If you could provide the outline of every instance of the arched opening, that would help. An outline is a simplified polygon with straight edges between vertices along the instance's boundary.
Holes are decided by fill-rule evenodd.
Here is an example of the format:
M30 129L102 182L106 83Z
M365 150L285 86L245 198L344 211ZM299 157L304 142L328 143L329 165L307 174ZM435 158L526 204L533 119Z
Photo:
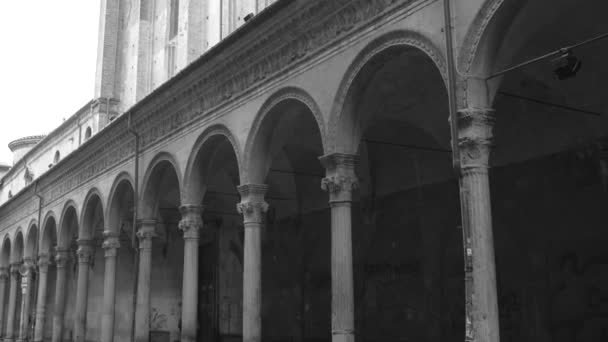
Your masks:
M144 189L142 199L142 219L155 219L155 230L157 236L153 239L152 256L152 266L150 294L151 298L150 327L151 338L169 339L171 341L179 340L182 302L183 252L184 243L178 227L181 216L179 211L180 203L180 183L176 164L171 157L162 154L151 166L144 180Z
M262 341L331 341L331 329L330 214L326 194L320 186L324 171L318 159L323 153L321 130L317 121L318 113L316 106L310 97L297 89L288 89L274 95L261 110L259 128L253 130L250 150L248 176L251 183L268 184L265 200L269 205L262 232Z
M87 127L85 131L85 133L84 140L87 141L92 135L92 131L91 127Z
M53 261L57 244L57 227L54 216L48 216L43 227L41 244L39 250L39 255L48 257L49 261L47 276L46 298L45 305L46 310L45 319L43 323L43 340L50 340L52 337L52 328L53 314L55 311L56 273L56 265Z
M436 341L461 341L464 335L464 285L462 233L457 227L460 221L458 184L451 167L450 130L448 119L448 100L444 81L436 63L423 51L412 46L379 40L385 49L366 49L350 70L357 72L347 91L336 131L336 146L345 151L360 155L356 173L359 180L359 189L353 197L352 219L355 313L355 330L359 341L398 341L413 340Z
M77 269L78 265L76 251L78 247L76 242L78 237L79 228L78 217L74 202L69 202L64 209L60 221L58 247L60 250L67 251L69 258L65 266L66 278L64 288L56 287L56 292L54 296L56 299L61 297L64 299L62 303L54 302L55 307L64 307L64 312L61 334L63 340L72 340L74 333L74 316L76 300L77 278ZM58 278L56 278L56 285L58 282ZM64 295L58 296L60 292Z
M104 214L101 197L94 188L89 194L85 200L83 210L83 218L79 233L79 239L86 240L91 240L91 244L93 249L87 276L87 305L86 320L87 322L85 335L88 340L100 340L101 334L100 328L101 310L98 309L103 307L103 290L105 267L105 262L104 253L101 247L104 238L103 234L105 229Z
M495 238L501 341L529 340L548 341L602 340L608 337L606 305L596 298L606 297L608 285L608 264L604 247L608 241L606 205L608 201L605 152L608 135L608 104L603 91L608 85L606 59L608 55L608 41L604 40L575 49L573 53L582 61L582 68L574 77L560 81L554 71L556 65L549 59L509 73L493 82L495 94L493 106L496 112L495 147L492 153L492 209ZM579 2L541 0L533 2L504 3L492 19L482 41L474 67L490 74L527 60L608 32L608 25L601 14L608 10L608 3L598 0Z
M187 175L188 186L186 195L193 205L203 205L203 227L199 249L198 289L198 312L199 330L197 334L198 341L222 341L242 335L243 251L243 231L242 218L236 211L239 195L236 188L239 183L239 169L236 152L231 141L227 130L220 128L204 131L199 143L194 146L191 170Z
M118 252L116 263L116 281L114 331L114 341L121 342L125 342L130 341L132 335L133 319L133 297L135 281L135 255L137 252L133 244L133 232L134 190L129 176L119 176L113 186L108 207L109 209L107 230L118 234L120 245Z
M0 254L0 267L4 268L7 273L7 278L5 284L4 292L0 294L3 305L0 309L2 313L3 320L1 321L0 330L0 336L4 337L6 332L8 309L8 303L10 282L10 272L11 242L9 237L6 234L3 240L2 247Z

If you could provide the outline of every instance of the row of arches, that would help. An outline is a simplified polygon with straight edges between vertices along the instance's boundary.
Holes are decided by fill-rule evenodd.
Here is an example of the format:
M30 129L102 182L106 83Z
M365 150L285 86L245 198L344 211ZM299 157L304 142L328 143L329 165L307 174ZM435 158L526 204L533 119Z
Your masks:
M241 336L262 335L264 341L282 341L290 337L302 341L331 341L331 334L354 335L355 328L363 340L461 340L463 335L473 339L496 341L498 334L543 338L540 303L529 298L543 293L535 287L521 300L530 301L530 321L537 325L527 334L512 335L497 325L499 312L495 276L487 160L468 169L462 186L469 197L459 197L460 187L451 169L450 137L443 67L435 52L414 35L397 31L375 40L354 60L334 101L336 109L326 121L310 95L293 87L278 91L263 104L242 150L228 128L218 125L205 130L197 139L184 167L169 153L157 153L145 171L140 193L136 195L130 175L119 174L107 198L99 190L91 190L81 206L69 201L57 221L51 213L43 220L39 248L28 248L29 241L38 241L37 228L2 241L2 265L58 250L70 250L81 263L71 271L81 274L81 264L96 265L88 275L85 332L77 338L95 339L104 333L103 319L114 315L110 338L125 340L138 332L170 340L237 339ZM563 147L545 143L522 149L538 132L544 121L537 119L524 125L517 117L538 109L517 102L521 112L510 118L500 113L514 109L514 103L497 98L496 148L490 164L496 165L542 157ZM510 224L507 215L514 205L501 200L494 209L504 230L498 231L497 258L509 273L498 281L505 290L527 275L506 260L515 256L512 240L524 223ZM460 225L460 200L467 211L463 229L484 235L470 246L474 259L464 259L461 232L452 228ZM487 302L465 309L465 266ZM119 307L106 312L105 280L109 265L117 265L115 303ZM465 114L488 116L490 101L486 87L476 90L481 102L469 101ZM331 197L348 185L358 184L358 191L342 198L350 205L331 204L319 185L324 178ZM67 295L65 317L57 318L66 326L82 324L72 308L79 307L76 296ZM537 260L560 253L534 251L544 229L528 247L535 258L529 268L552 267ZM501 1L489 1L490 8L509 18L523 7L522 2L498 12ZM533 84L536 91L546 79L520 81L516 75L503 80L505 86ZM199 320L186 322L180 313L194 305ZM485 59L479 73L488 74L501 65ZM590 122L575 121L581 132L594 136L603 130L585 131ZM139 234L140 246L133 249L134 226L151 234ZM567 132L572 122L562 118L554 132ZM116 264L109 263L118 244L104 244L111 237L120 244ZM503 39L493 38L488 56L493 56ZM513 182L505 171L496 185ZM546 179L546 190L565 178ZM235 208L238 203L242 213L256 212L260 217L244 217ZM141 263L147 257L150 272L142 274ZM64 290L73 290L82 283L73 279ZM489 315L489 325L472 314ZM245 293L244 289L259 286L259 293ZM479 158L480 150L473 151L466 158ZM148 243L148 254L142 254L142 242ZM533 210L521 199L522 211ZM330 179L327 168L341 177ZM568 238L554 242L561 249ZM196 262L187 256L196 249ZM349 233L335 241L335 233ZM331 300L345 293L343 302ZM134 223L135 197L139 203ZM342 176L355 178L341 184ZM546 141L555 141L556 137L548 134ZM337 159L354 161L342 165ZM586 6L583 15L595 7ZM480 38L483 52L485 35ZM129 316L143 312L145 317ZM247 265L255 257L258 263Z

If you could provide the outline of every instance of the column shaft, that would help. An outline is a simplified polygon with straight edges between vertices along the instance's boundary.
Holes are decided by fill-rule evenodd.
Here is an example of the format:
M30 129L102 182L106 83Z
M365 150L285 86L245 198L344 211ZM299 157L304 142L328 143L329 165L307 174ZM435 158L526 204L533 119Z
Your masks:
M19 285L19 264L12 264L10 271L10 284L8 304L7 315L7 321L6 332L4 342L10 342L14 341L15 337L15 326L16 304L17 293Z
M354 279L353 275L351 206L353 190L359 186L355 173L355 166L358 160L357 156L336 153L319 158L326 169L327 177L322 180L322 188L329 192L329 201L331 209L331 257L332 279L332 342L354 342L355 338L354 313Z
M101 323L101 342L112 342L114 335L115 303L116 279L116 268L117 250L120 246L118 234L110 232L104 232L105 240L102 246L105 250L104 293Z
M0 338L4 337L3 333L4 319L5 319L4 314L6 305L5 301L6 295L6 284L9 277L9 273L7 269L3 267L0 267Z
M468 232L469 247L468 252L471 262L469 276L470 290L469 307L467 321L467 333L469 340L481 342L499 342L498 302L497 295L495 261L490 202L489 183L487 171L473 170L464 170L461 179L461 200L463 204L463 214L467 216L468 226L463 228Z
M197 339L198 307L198 274L199 266L198 262L199 256L199 250L200 230L203 225L201 214L201 207L190 205L180 207L182 218L178 227L184 232L184 254L183 277L182 302L182 323L181 342L193 342Z
M145 342L149 341L150 305L150 290L151 272L152 250L152 240L155 235L155 221L151 220L146 220L141 222L141 227L137 233L140 241L139 246L139 268L137 290L137 298L135 324L135 338L136 342Z
M31 299L31 294L33 286L33 261L30 259L25 259L24 264L24 274L22 278L22 282L21 287L22 291L21 310L20 328L19 335L19 341L25 341L29 338L27 337L28 331L30 315Z
M332 281L332 310L333 314L332 328L333 342L349 342L354 341L354 294L352 252L351 219L351 208L350 203L341 203L331 205L331 259Z
M488 171L489 167L489 159L493 136L492 132L494 122L492 109L469 108L459 111L458 123L461 171L460 176L460 195L462 211L462 219L467 260L465 272L466 280L466 322L465 337L466 341L485 342L499 342L499 322L494 248L491 213L490 194Z
M67 266L69 259L69 255L67 250L58 249L56 257L56 277L55 296L53 321L52 342L61 342L63 339L63 332L64 318L66 299L66 294Z
M262 321L261 308L262 298L261 275L262 270L261 239L261 232L263 220L263 214L268 210L268 205L264 200L264 196L267 190L267 185L247 185L239 186L238 191L240 192L242 200L237 206L238 211L243 214L245 231L244 241L243 298L243 342L260 342L262 338Z
M257 223L245 223L244 252L243 291L243 334L244 342L257 342L261 341L261 299L262 295L261 280L261 224Z
M88 301L88 277L90 264L93 251L92 242L89 240L78 240L79 248L77 252L78 256L78 265L77 286L74 323L74 342L84 342L86 333L87 299Z
M46 316L47 281L48 277L49 257L45 255L40 255L38 263L39 276L38 281L38 289L35 326L34 333L34 342L42 342L43 340L44 325Z

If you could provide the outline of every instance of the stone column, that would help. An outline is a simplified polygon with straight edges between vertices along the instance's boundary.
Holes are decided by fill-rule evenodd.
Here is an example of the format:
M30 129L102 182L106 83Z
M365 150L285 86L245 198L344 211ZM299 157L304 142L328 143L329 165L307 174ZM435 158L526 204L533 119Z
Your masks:
M135 324L135 338L136 342L145 342L149 341L150 316L150 291L151 273L152 251L152 241L156 234L155 230L156 220L142 220L137 235L139 239L139 269L137 289L137 296Z
M492 132L494 123L493 110L481 108L468 108L458 111L458 142L460 149L460 161L461 165L460 182L460 193L462 220L465 237L466 259L466 270L465 274L467 283L466 314L466 326L465 337L466 341L487 342L499 342L499 329L494 247L492 226L488 170L489 166L489 158L493 136Z
M20 275L19 270L21 263L17 262L18 263L11 263L10 268L10 285L8 302L7 319L6 331L5 335L4 342L13 342L15 338L15 325L16 305L17 293L19 285Z
M351 342L355 341L354 322L354 288L352 246L352 232L351 213L352 193L358 186L358 181L355 174L355 169L357 157L353 155L335 153L319 158L326 170L326 177L322 181L322 189L329 192L329 201L331 209L331 252L332 286L332 342Z
M102 247L105 251L104 291L103 304L101 322L101 342L112 342L114 335L115 300L116 280L116 266L117 252L120 247L119 237L118 233L107 231L103 233L105 238Z
M63 339L63 330L66 296L67 265L68 265L70 258L68 249L63 249L57 248L55 257L56 265L56 277L55 296L53 321L52 342L61 342Z
M182 218L179 224L179 229L184 232L184 254L183 277L182 302L182 321L181 342L196 342L197 325L198 321L197 317L198 311L198 273L199 267L198 263L199 255L199 249L200 231L203 226L201 214L202 210L201 206L191 205L185 205L180 208Z
M34 342L42 342L43 340L44 325L46 316L46 308L48 269L50 263L49 260L49 256L46 254L40 254L38 258L38 271L39 275L38 282L38 288L37 303L35 319Z
M86 333L87 300L88 298L88 277L89 269L94 250L93 244L92 240L79 239L78 242L79 247L77 251L78 261L77 287L74 317L74 342L84 342Z
M31 296L33 285L33 275L35 270L34 261L31 257L25 257L23 265L21 271L22 275L21 280L21 289L22 293L21 308L21 313L19 335L18 341L28 341L28 331L30 315L31 301Z
M4 314L6 305L5 301L6 295L6 284L9 278L8 268L4 267L0 267L0 338L4 337L3 336L3 332L4 320L5 319Z
M268 208L268 204L264 200L264 196L267 191L268 187L264 185L249 184L240 186L239 185L238 190L241 196L241 201L237 206L237 210L243 215L244 221L244 253L243 260L244 264L243 275L243 342L260 342L262 334L261 299L262 290L261 285L261 263L262 259L261 252L261 232L263 221L263 217Z

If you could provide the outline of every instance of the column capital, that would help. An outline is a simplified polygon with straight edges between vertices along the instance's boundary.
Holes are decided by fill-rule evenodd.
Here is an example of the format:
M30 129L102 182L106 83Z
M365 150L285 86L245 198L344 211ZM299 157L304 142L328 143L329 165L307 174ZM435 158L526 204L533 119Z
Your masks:
M117 254L117 249L120 248L119 233L105 230L103 234L104 238L104 242L102 243L102 247L105 251L105 257L115 257Z
M203 206L195 205L184 205L180 207L180 211L182 216L178 226L181 231L183 231L185 240L195 239L196 240L200 239L200 231L203 227L203 223L202 216Z
M338 153L333 153L318 158L326 170L326 177L321 180L321 188L329 193L330 197L330 203L343 203L352 201L352 191L358 189L359 183L355 171L356 166L358 162L358 155Z
M59 268L65 268L70 259L70 253L69 249L59 248L61 247L56 247L55 257L56 267Z
M11 275L20 275L20 268L22 264L21 262L13 262L11 263L10 264L10 269L9 271Z
M0 281L6 281L9 277L9 268L7 267L0 267Z
M465 171L469 169L480 169L484 170L488 168L490 152L493 144L493 130L495 121L494 110L490 108L466 108L458 110L458 142L460 150L460 160L462 169Z
M39 271L44 273L48 271L48 267L50 264L50 258L49 254L43 253L38 255L38 259L37 264Z
M244 223L262 223L263 215L268 209L268 203L263 199L268 189L268 185L258 184L247 184L238 186L237 189L241 196L241 202L237 204L237 211L244 216Z
M157 236L156 231L156 219L143 219L138 222L139 229L136 234L139 240L140 249L152 249L152 239Z
M77 242L78 246L79 246L77 250L78 262L81 263L89 264L90 263L94 253L93 240L85 239L78 239Z

